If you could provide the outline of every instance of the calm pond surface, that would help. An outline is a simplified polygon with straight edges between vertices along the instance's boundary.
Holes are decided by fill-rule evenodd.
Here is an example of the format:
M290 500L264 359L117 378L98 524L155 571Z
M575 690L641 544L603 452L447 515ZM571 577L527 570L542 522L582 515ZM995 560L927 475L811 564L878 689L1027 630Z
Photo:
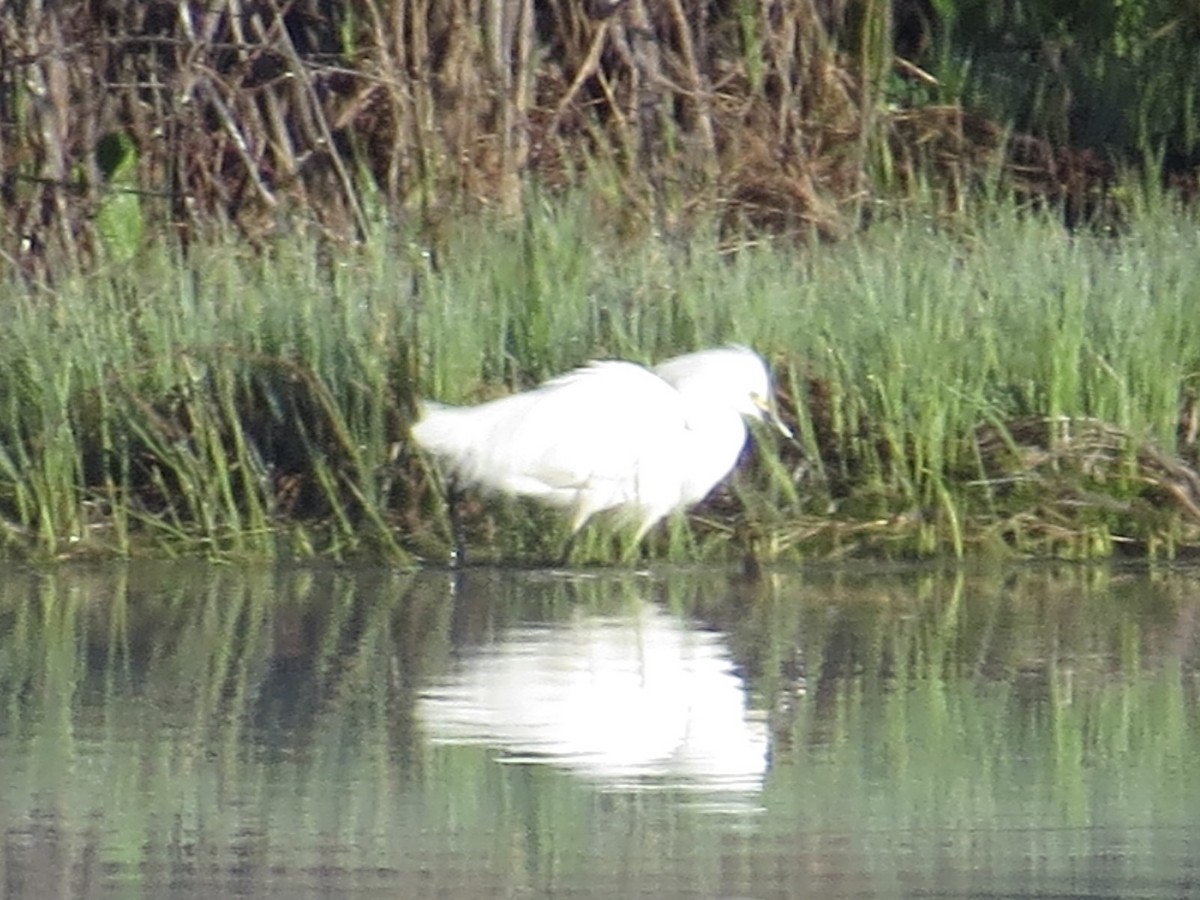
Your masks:
M7 571L0 584L0 896L11 898L277 896L835 898L937 897L1170 898L1200 894L1200 571L1177 568L1033 567L976 571L861 568L770 573L751 583L716 570L562 573L476 570L465 573L142 564Z

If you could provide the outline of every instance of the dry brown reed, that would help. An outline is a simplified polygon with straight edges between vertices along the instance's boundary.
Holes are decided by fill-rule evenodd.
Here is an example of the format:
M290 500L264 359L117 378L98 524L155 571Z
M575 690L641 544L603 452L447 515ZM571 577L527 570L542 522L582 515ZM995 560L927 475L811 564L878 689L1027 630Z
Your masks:
M723 209L726 225L841 234L847 205L864 195L863 127L878 96L864 87L863 61L884 45L856 50L862 15L879 15L889 4L870 4L849 23L846 4L829 0L794 0L752 5L679 0L351 0L214 0L210 2L12 0L0 12L0 248L4 261L44 275L47 259L86 261L97 255L94 221L114 193L136 196L140 218L185 240L231 224L253 242L286 228L314 227L341 239L364 235L369 217L381 208L431 227L453 210L489 207L516 211L529 175L552 187L568 184L599 162L616 174L613 204L628 204L658 226L681 226L693 211ZM115 135L129 142L132 176L118 183L99 149Z

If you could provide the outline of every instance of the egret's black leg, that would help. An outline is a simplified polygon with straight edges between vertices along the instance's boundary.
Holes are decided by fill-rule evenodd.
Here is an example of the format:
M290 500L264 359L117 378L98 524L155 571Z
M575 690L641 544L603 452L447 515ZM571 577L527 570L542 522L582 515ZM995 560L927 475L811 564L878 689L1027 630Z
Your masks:
M761 560L761 552L762 537L753 526L748 525L735 530L735 545L739 545L743 553L742 559L741 572L743 578L750 582L758 581L762 576L763 568Z
M746 553L742 560L741 572L742 577L749 581L757 581L761 579L763 570L761 562L757 555L751 550Z
M456 478L451 477L447 485L447 503L454 547L453 565L460 568L466 564L467 554L466 550L467 546L460 511L460 505L464 492Z

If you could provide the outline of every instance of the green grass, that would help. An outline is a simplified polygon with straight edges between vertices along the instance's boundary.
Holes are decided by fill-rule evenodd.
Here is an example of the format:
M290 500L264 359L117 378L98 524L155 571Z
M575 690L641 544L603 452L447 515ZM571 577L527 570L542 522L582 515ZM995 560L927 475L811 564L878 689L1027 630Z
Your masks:
M417 396L466 403L517 390L597 356L650 361L696 347L735 341L755 346L771 360L798 433L797 447L766 437L751 463L686 525L676 522L653 535L645 552L677 560L755 554L767 559L873 553L899 556L999 552L1080 556L1110 553L1119 545L1165 554L1196 541L1195 522L1167 503L1174 481L1146 476L1146 453L1187 465L1196 446L1175 446L1181 408L1196 394L1200 366L1200 254L1195 253L1195 219L1155 197L1141 204L1120 237L1066 231L1050 217L995 208L966 227L947 228L916 214L878 223L859 238L834 246L765 245L728 252L695 241L685 249L651 234L629 236L599 218L582 194L560 202L530 198L524 220L460 222L432 247L382 224L362 246L332 246L297 234L264 251L228 242L180 255L159 245L126 264L35 289L12 279L0 288L8 325L0 336L0 553L46 557L73 555L357 556L443 559L449 542L439 489L405 439ZM530 561L551 558L566 536L558 519L520 502L473 506L479 557ZM629 552L601 526L587 531L576 551L577 562L609 562Z

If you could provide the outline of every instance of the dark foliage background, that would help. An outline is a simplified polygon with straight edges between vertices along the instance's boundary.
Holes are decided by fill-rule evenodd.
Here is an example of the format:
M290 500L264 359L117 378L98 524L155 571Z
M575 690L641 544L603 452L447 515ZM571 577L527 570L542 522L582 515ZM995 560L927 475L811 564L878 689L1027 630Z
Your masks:
M86 264L102 254L130 255L147 235L169 233L184 243L230 225L254 243L286 229L315 227L339 239L354 239L380 211L435 233L447 216L486 207L516 211L530 179L553 191L597 173L607 179L612 213L683 231L701 214L718 214L727 231L770 231L835 239L863 225L881 196L902 195L921 179L934 178L948 208L960 207L979 173L1003 168L1017 193L1063 201L1073 219L1095 213L1120 164L1133 164L1186 188L1193 183L1200 137L1200 5L1192 0L1078 0L490 0L76 0L8 0L0 11L0 266L44 277L64 259Z

